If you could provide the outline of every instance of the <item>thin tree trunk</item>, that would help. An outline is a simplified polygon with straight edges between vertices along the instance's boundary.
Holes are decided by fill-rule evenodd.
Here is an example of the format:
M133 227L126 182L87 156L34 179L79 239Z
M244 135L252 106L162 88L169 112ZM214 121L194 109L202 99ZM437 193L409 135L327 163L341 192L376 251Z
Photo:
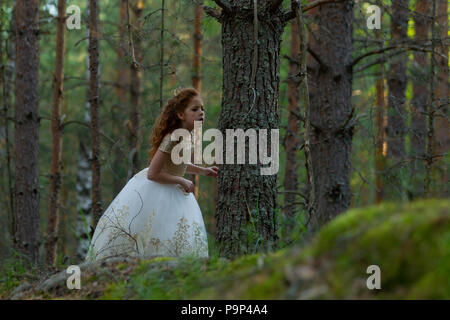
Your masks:
M404 160L405 156L406 119L407 115L405 107L405 99L407 80L406 70L407 54L403 53L391 58L389 70L388 83L389 92L388 99L388 126L387 130L389 173L389 181L386 185L389 191L385 195L394 198L403 198L404 192L404 177L402 176L403 168L400 162ZM408 16L408 10L409 0L392 0L391 39L394 42L400 42L406 40L407 36Z
M38 143L39 123L38 104L39 50L39 0L17 0L15 9L16 21L16 64L15 87L15 206L15 221L14 240L16 249L27 257L31 263L38 263L40 241L39 224L40 217L39 210L39 193L38 156L39 147Z
M11 166L11 155L9 123L9 112L11 101L12 90L11 85L14 72L15 48L15 41L14 37L15 31L15 27L14 10L13 12L13 16L10 22L10 31L8 39L9 46L5 46L5 57L3 57L3 38L0 34L0 52L1 74L2 88L3 106L4 126L4 130L6 165L8 185L8 220L9 232L12 240L14 232L14 199L13 178L13 174ZM3 19L1 23L3 29L4 22Z
M92 200L93 220L91 234L93 233L102 213L101 192L101 178L100 155L99 124L99 75L98 68L99 64L98 19L98 0L90 0L89 17L89 63L90 79L89 83L90 89L90 98L91 124L92 154Z
M424 196L424 162L423 160L426 153L426 136L427 132L426 115L426 108L428 96L427 79L429 75L427 68L427 53L414 51L413 79L413 95L411 103L411 135L410 139L411 149L411 155L414 159L411 163L411 184L412 190L410 190L413 199ZM419 44L423 44L428 40L429 20L430 10L429 1L423 0L417 0L416 5L414 18L415 32L415 41Z
M384 63L380 63L380 70L381 74L376 81L376 100L375 123L376 127L375 148L375 203L378 204L382 202L384 198L385 168L387 146L386 139L387 113L387 105L385 99L385 68ZM378 30L376 33L376 38L381 39L382 32Z
M78 241L76 247L76 257L80 260L85 259L90 243L90 233L89 229L92 225L93 218L92 201L92 169L91 165L92 151L89 145L89 137L85 131L86 130L81 129L78 134L79 140L78 162L77 169L76 187L77 195L77 216L76 233ZM85 123L88 125L91 121L90 89L88 85L86 95L86 101L84 113ZM87 59L87 68L86 77L88 82L90 76L89 67L90 63L88 54Z
M51 120L52 144L51 166L50 173L50 190L49 213L47 229L46 258L47 266L56 267L57 245L59 229L59 217L61 177L62 145L62 131L60 118L61 116L61 107L63 96L64 66L65 21L65 12L66 7L65 0L58 0L58 17L57 32L56 49L55 68L53 82L53 90Z
M298 117L299 111L299 85L298 78L294 77L299 73L300 51L298 24L295 18L291 23L290 48L289 78L288 85L288 108L289 112L285 140L286 160L284 182L284 189L287 191L296 191L298 182L298 164L299 134L299 121ZM285 227L285 241L289 241L291 232L296 214L297 209L296 202L296 193L287 192L284 197L284 213L286 220Z
M160 105L160 109L162 112L163 106L163 82L164 62L164 32L165 24L164 20L165 16L165 0L161 0L161 21L160 42L160 81L159 85L160 93L160 97L159 101Z
M315 53L315 61L311 65L312 72L307 75L311 78L312 88L310 98L311 104L310 121L311 129L310 148L314 186L313 190L315 198L312 207L309 226L309 230L314 231L349 208L351 196L350 188L351 150L354 123L353 118L353 110L351 106L352 84L352 71L350 66L352 62L352 38L353 10L352 1L345 0L337 3L328 3L317 8L317 13L313 15L317 24L310 46Z
M82 140L88 140L81 138L79 142L78 162L77 171L76 187L77 193L77 216L76 233L77 237L76 254L78 259L81 260L85 258L89 248L90 240L89 228L92 224L92 199L91 195L92 189L92 170L90 162L91 152Z
M384 197L385 168L386 154L386 137L385 133L386 127L386 113L385 92L384 69L383 63L380 68L381 70L381 76L376 81L376 110L375 114L376 120L376 130L375 153L375 184L376 188L375 193L375 203L379 204L383 201Z
M126 38L126 32L128 20L127 17L127 10L128 0L118 0L119 4L119 45L117 49L117 86L115 91L117 98L117 104L112 104L111 113L113 129L114 134L117 140L122 135L123 129L123 121L124 117L127 112L127 95L129 91L129 84L130 80L129 71L129 64L126 62L128 49ZM113 193L118 194L123 186L123 179L122 170L123 156L118 145L115 145L112 150L113 156L112 165L113 171L112 175L113 179Z
M202 44L202 19L203 9L200 4L196 3L195 5L194 24L194 34L193 38L194 42L193 72L192 82L195 89L200 93L202 88L201 73ZM194 195L198 200L199 192L199 175L194 175ZM195 140L196 142L196 148L201 148L199 133L201 132L193 132L197 135ZM196 160L202 160L200 159L193 159Z
M67 225L69 220L68 217L70 211L67 209L69 190L70 187L67 181L68 180L64 180L61 187L61 205L62 211L60 227L59 234L59 242L58 240L60 254L63 258L63 264L67 258L67 242L68 236L67 234L68 230ZM62 109L62 114L67 114L68 106L68 91L64 89L63 97L64 97ZM67 157L62 157L62 176L65 176L67 172ZM65 60L67 60L68 53L66 49L65 56Z
M448 36L448 0L439 0L437 4L437 17L439 41L436 51L445 56L445 58L436 54L436 63L439 70L437 74L438 81L436 98L438 99L436 105L436 129L435 146L436 156L437 178L439 185L437 194L447 199L449 195L448 180L448 163L444 159L450 148L449 121L448 114L450 98L449 85L449 69L448 65L449 51L448 41L444 41Z
M130 151L129 160L130 162L128 176L129 179L138 172L139 168L139 131L140 121L139 116L141 101L141 76L142 78L141 70L138 63L142 63L141 42L141 36L139 33L138 36L134 38L133 45L134 43L134 52L137 62L133 61L130 66L131 79L130 88L130 116L129 137ZM137 30L141 30L140 20L144 5L143 1L139 0L135 6L132 6L135 20L135 26Z
M431 49L430 74L430 86L429 93L430 97L427 106L427 123L428 127L427 134L427 151L425 165L424 193L426 197L430 197L432 194L433 167L433 163L435 154L435 121L436 103L435 99L436 95L435 88L436 90L435 81L435 73L436 57L435 53L437 32L436 34L437 0L432 0L431 29Z

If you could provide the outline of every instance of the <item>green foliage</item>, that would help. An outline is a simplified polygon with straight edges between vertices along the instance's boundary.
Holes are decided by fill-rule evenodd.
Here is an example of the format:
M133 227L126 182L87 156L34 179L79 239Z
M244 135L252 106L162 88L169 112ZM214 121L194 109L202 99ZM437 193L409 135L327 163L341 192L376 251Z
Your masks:
M35 269L30 270L25 264L21 256L17 251L13 250L12 256L2 261L2 268L0 268L0 298L8 294L16 287L17 287L26 276L27 275L36 271Z

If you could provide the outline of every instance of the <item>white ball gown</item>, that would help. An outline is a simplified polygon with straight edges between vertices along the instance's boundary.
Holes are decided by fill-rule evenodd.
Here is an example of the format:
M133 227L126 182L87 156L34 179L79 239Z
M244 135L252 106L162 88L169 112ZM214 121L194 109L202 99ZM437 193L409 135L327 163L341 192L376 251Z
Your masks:
M208 248L206 231L201 211L193 194L185 192L180 185L162 184L147 179L147 167L134 176L125 186L111 203L100 219L95 230L86 259L91 261L120 256L128 256L142 258L161 256L177 257L184 256L208 257ZM186 170L186 164L175 165L170 159L164 164L163 170L174 175L183 176ZM171 150L178 142L170 142L170 133L164 137L159 149L170 154Z

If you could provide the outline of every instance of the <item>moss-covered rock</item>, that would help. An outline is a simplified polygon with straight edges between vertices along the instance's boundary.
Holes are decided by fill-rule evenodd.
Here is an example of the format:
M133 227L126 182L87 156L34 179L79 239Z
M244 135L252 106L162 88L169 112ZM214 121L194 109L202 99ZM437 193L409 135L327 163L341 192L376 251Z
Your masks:
M319 266L324 277L323 281L329 290L326 296L336 298L370 297L385 298L428 299L441 299L450 297L450 286L448 280L450 276L450 202L441 200L428 200L401 204L386 203L379 206L353 210L341 216L323 228L309 250L304 253L304 259ZM381 271L381 290L367 290L366 281L368 276L366 272L368 265L378 265Z
M181 260L177 268L155 269L147 271L142 269L130 278L128 285L119 287L122 292L128 292L128 296L133 298L180 299L255 299L372 298L388 299L393 298L443 299L450 298L450 286L448 282L450 270L450 202L441 200L429 200L412 203L398 204L387 203L377 206L352 210L340 216L323 228L310 244L304 248L298 247L282 250L269 255L252 255L243 257L233 261L213 260L204 262ZM369 276L366 269L371 265L378 265L381 271L381 289L368 290L366 283ZM113 284L107 292L113 296L116 291Z
M340 216L321 229L309 244L284 249L267 255L261 254L248 255L232 261L216 257L208 259L182 258L158 258L130 263L122 261L108 265L102 264L102 268L112 268L106 277L102 276L105 272L92 272L89 279L85 278L81 290L77 292L66 290L64 298L129 299L332 299L392 299L450 299L450 293L450 211L450 200L428 200L412 203L396 204L388 203L377 206L352 210ZM369 276L366 269L371 265L378 265L381 271L381 289L368 290L366 283ZM54 294L61 297L61 290Z

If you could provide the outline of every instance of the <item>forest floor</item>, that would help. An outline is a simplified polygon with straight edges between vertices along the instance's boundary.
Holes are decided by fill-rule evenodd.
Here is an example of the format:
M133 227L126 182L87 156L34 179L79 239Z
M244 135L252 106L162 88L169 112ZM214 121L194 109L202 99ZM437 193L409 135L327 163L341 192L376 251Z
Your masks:
M423 200L410 203L386 203L376 206L351 210L343 214L321 229L309 243L290 247L268 254L258 254L248 255L232 260L215 257L207 259L183 258L157 258L146 260L117 258L102 262L81 264L81 289L68 289L67 284L68 275L64 269L45 279L31 277L24 272L20 275L9 272L8 278L0 274L0 298L5 299L450 299L450 200ZM368 273L368 268L371 264L380 267L380 289L369 289L367 283L372 283L372 272Z

